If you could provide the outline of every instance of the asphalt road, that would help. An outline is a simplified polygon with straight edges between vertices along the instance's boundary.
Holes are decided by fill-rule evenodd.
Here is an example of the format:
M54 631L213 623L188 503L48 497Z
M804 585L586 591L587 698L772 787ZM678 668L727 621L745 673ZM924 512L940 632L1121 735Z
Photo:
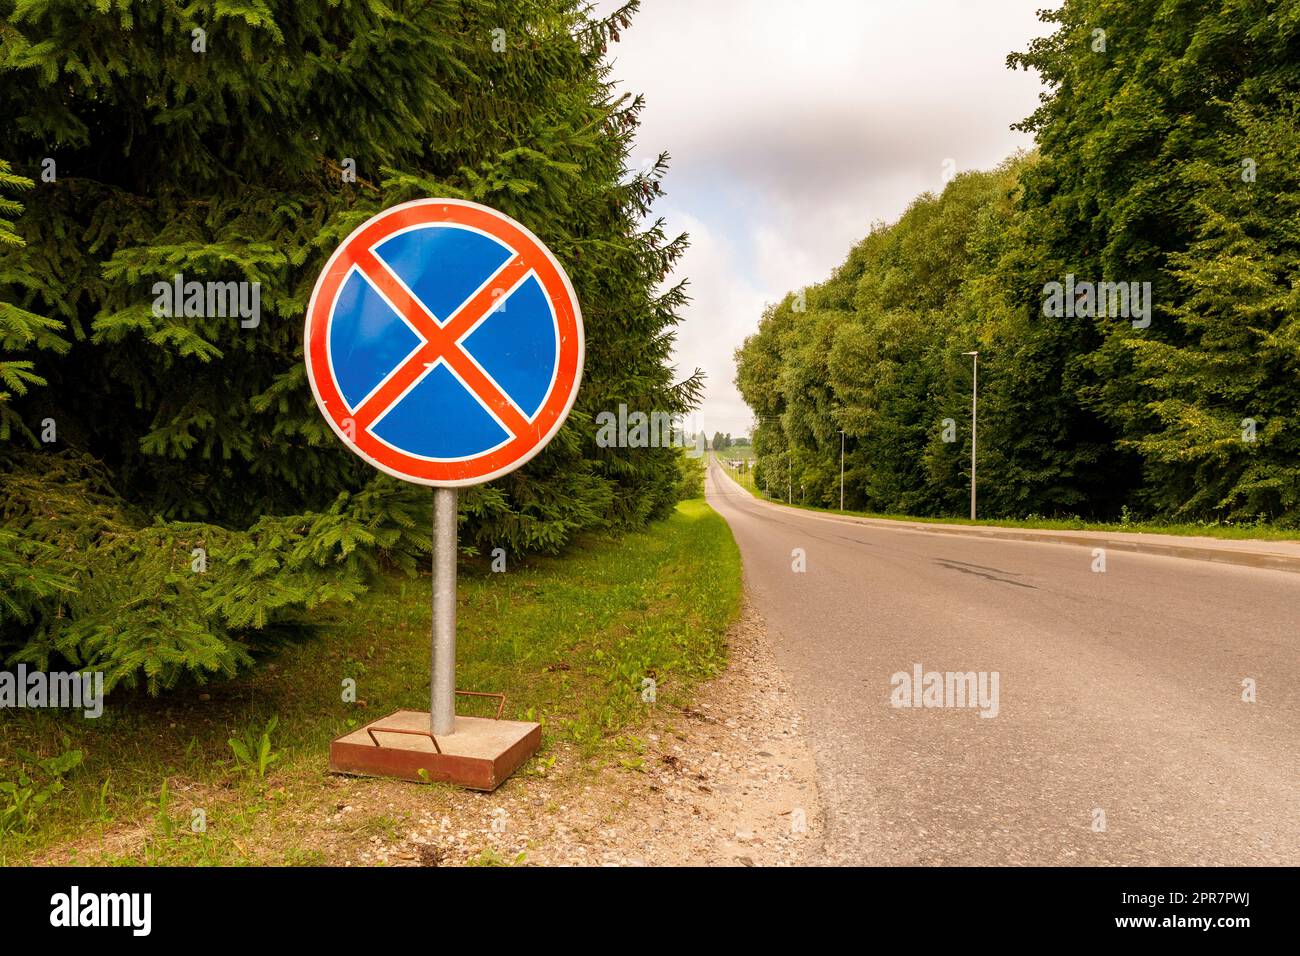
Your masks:
M1111 551L1100 573L1088 547L965 537L853 524L829 515L782 508L752 498L715 463L708 469L707 500L728 522L742 552L750 598L766 620L777 662L792 686L814 752L824 818L823 855L826 863L890 865L1003 864L1251 865L1300 863L1300 573ZM991 706L904 706L903 690L918 663L924 672L985 673L988 704L997 674L997 716ZM959 681L932 689L931 703L956 704ZM1244 679L1255 681L1257 702L1242 701ZM807 570L798 572L796 549L803 549Z

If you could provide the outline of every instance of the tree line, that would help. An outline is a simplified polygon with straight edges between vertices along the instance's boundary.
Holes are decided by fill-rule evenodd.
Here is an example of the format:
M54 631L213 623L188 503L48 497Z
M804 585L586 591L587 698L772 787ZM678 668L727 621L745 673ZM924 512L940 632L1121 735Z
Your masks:
M893 224L875 226L825 282L792 293L766 310L757 330L737 352L737 385L756 416L757 482L803 487L806 501L838 506L841 446L844 442L846 507L911 515L961 515L968 503L973 350L979 352L978 480L982 516L1146 517L1180 521L1300 523L1300 7L1294 0L1069 0L1058 9L1039 14L1055 31L1008 58L1008 68L1037 70L1046 85L1040 107L1018 126L1035 134L1035 148L990 171L960 173L938 195L924 194Z
M735 447L746 447L750 444L747 437L743 435L734 439L730 433L715 432L708 447L714 451L725 450Z

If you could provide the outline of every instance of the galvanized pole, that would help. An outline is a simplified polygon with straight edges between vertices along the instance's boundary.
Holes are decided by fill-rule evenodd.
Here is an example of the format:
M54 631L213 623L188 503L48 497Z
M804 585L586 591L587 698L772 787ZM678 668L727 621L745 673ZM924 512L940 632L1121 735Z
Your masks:
M434 489L432 576L432 612L431 732L436 736L451 735L455 730L455 686L457 519L457 489L439 487Z
M844 511L844 479L845 437L845 432L841 428L840 432L841 436L841 461L840 484L840 510Z
M972 405L972 416L971 477L970 500L970 517L972 521L976 520L977 512L976 485L977 414L978 351L964 353L973 356Z

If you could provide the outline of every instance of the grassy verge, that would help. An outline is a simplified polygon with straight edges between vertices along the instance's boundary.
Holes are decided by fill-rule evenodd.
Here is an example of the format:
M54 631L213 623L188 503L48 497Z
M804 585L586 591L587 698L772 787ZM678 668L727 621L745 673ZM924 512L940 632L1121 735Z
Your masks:
M739 460L754 461L756 457L752 446L748 445L737 445L714 453L720 458L726 460Z
M246 678L205 688L185 688L159 698L113 694L96 721L64 712L8 711L0 725L0 781L28 775L31 798L0 791L0 865L27 862L61 843L105 844L103 835L128 829L136 834L117 851L95 853L95 863L267 863L252 847L252 834L269 826L293 828L329 783L325 767L328 740L396 709L428 707L430 580L387 575L355 606L322 612L315 637L287 648ZM529 558L494 574L486 561L462 561L459 592L458 688L507 693L506 716L543 722L542 765L557 744L569 747L594 766L619 758L630 746L622 733L647 717L641 681L655 679L658 707L686 704L694 684L717 673L725 663L725 630L738 612L741 592L741 559L725 523L701 499L681 503L669 520L618 540L587 538L561 558ZM222 826L194 832L194 808L220 805ZM289 849L275 862L323 862L310 850ZM78 750L81 763L60 774L48 761ZM252 762L237 760L230 738L246 741ZM257 758L263 735L274 718L265 742L270 765L260 772ZM344 680L356 681L356 703L343 702ZM461 713L479 712L472 703L460 703Z
M752 463L744 469L734 468L727 464L725 455L718 458L720 462L730 476L735 481L757 498L765 498L756 486L752 468Z
M837 509L802 503L795 501L789 506L806 510L842 514L861 517L909 522L1031 529L1161 534L1183 536L1201 536L1225 539L1294 541L1300 539L1300 529L1287 529L1259 523L1171 523L1156 521L1091 522L1078 517L1060 518L1047 518L1032 516L1022 519L971 520L963 517L927 517L848 510L841 512ZM756 498L768 500L755 484L752 472L740 472L722 463L728 474ZM786 504L784 496L773 495L771 500Z

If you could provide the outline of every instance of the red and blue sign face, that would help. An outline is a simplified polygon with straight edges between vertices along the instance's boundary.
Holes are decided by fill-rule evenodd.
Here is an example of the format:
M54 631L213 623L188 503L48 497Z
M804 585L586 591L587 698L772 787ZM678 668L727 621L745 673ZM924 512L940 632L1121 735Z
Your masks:
M576 398L584 360L583 326L578 301L568 277L547 248L521 224L490 208L460 200L428 199L397 205L367 220L334 252L317 281L306 315L305 350L308 377L321 412L340 438L371 465L399 478L427 485L451 487L481 483L512 471L536 455L560 429Z

